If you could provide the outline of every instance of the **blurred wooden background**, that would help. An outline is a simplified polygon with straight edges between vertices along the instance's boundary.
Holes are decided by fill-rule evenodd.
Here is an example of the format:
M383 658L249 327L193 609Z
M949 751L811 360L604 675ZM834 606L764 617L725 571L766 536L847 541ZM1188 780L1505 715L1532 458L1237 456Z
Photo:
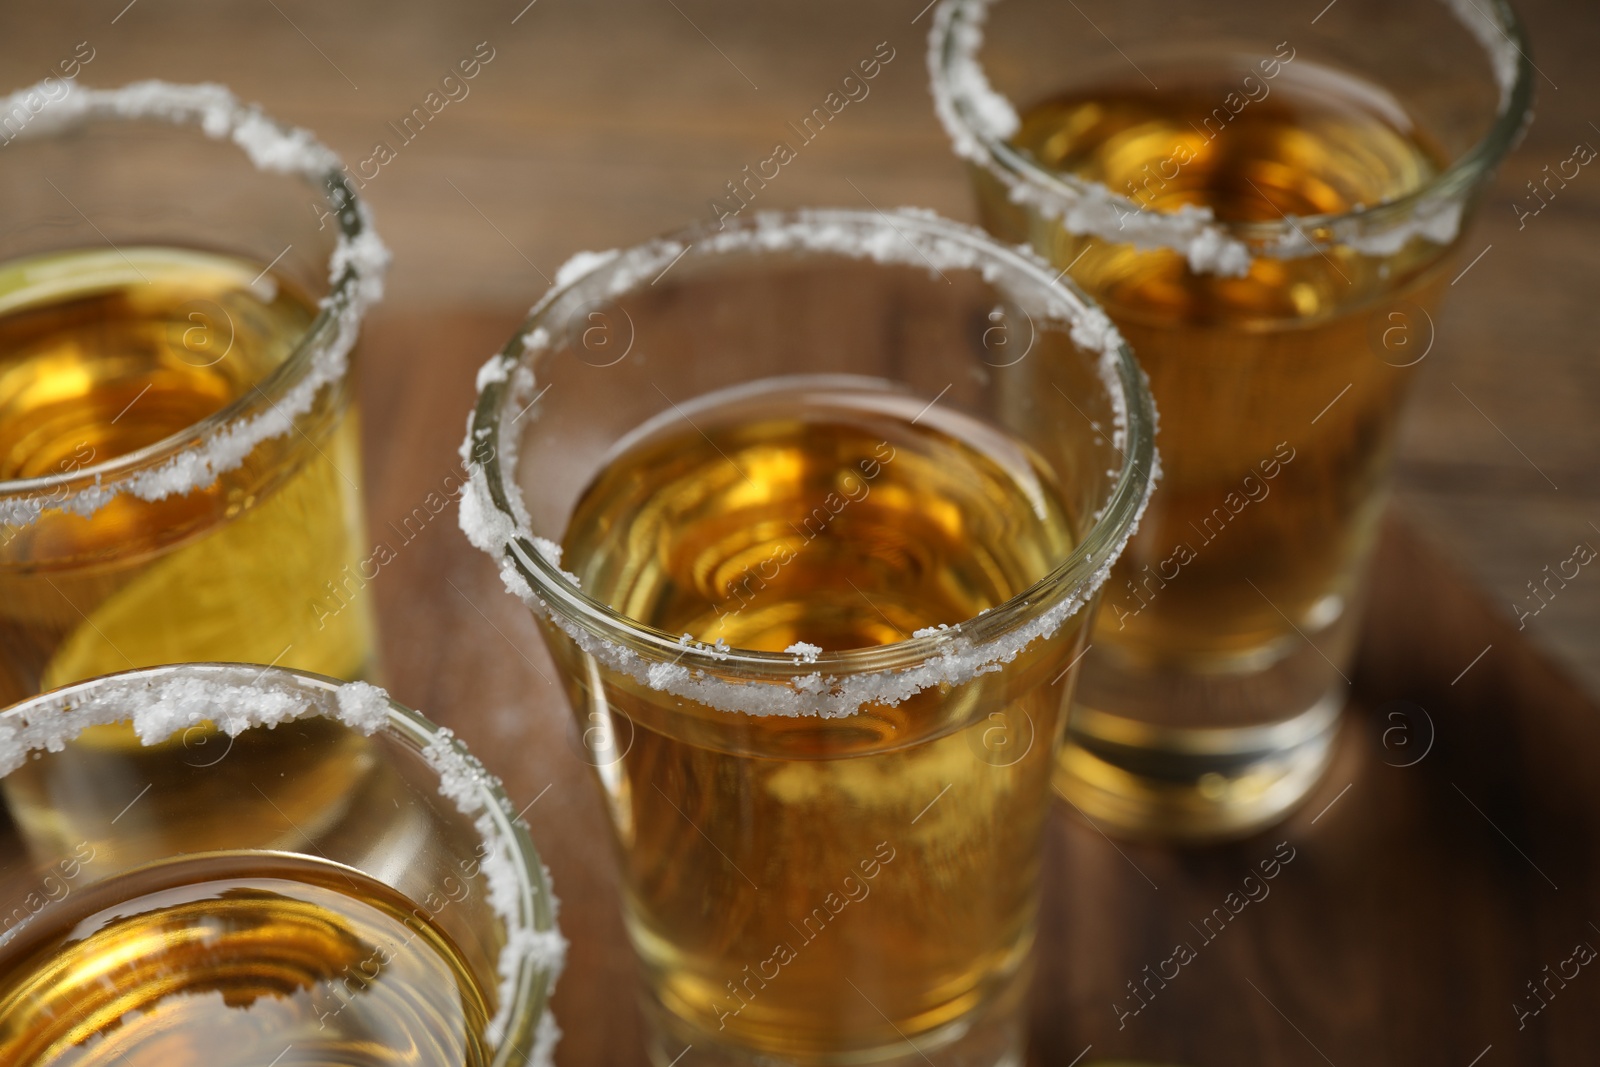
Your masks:
M375 530L406 515L452 471L478 364L504 341L563 260L577 250L623 245L711 214L707 202L883 41L895 54L870 90L760 194L759 206L916 204L971 219L967 182L930 110L924 63L925 1L499 0L321 4L305 0L64 0L9 8L0 17L0 67L11 86L35 82L86 40L95 54L81 77L94 86L145 78L224 81L283 120L312 127L351 163L366 157L459 60L493 53L462 99L452 102L368 184L365 194L396 257L387 301L372 317L364 352L370 518ZM1600 324L1600 178L1586 171L1520 233L1512 206L1524 184L1584 140L1599 147L1600 22L1593 10L1549 0L1521 0L1541 71L1536 122L1489 194L1468 251L1493 246L1452 289L1407 422L1397 507L1509 617L1528 587L1583 541L1600 546L1600 369L1593 342ZM614 1001L615 1023L571 1019L561 1058L572 1065L632 1042L631 996L599 806L587 782L531 621L456 530L453 510L430 525L374 583L395 696L459 730L519 796L554 867L579 957L556 1005ZM1455 642L1427 692L1471 697L1484 716L1516 710L1514 627L1463 629L1460 606L1433 579L1395 584L1376 604L1405 623L1373 628L1371 641L1414 641L1432 624ZM1600 577L1583 572L1524 632L1600 696ZM1380 991L1306 987L1299 1003L1361 1001L1347 1024L1384 1025ZM1515 792L1482 803L1537 855L1522 834L1535 814L1562 809L1560 796L1519 814ZM1223 879L1232 860L1132 852L1160 880L1201 864ZM1287 1031L1234 1062L1321 1063ZM1514 977L1560 957L1507 933L1514 968L1493 977L1516 996ZM1466 1062L1483 1041L1435 1028L1451 1058L1423 1055L1429 1030L1418 1033L1411 1062ZM1375 1063L1381 1047L1333 1026L1321 1047ZM1296 834L1357 775L1339 774L1286 830ZM1542 912L1542 883L1520 870L1513 895L1534 917ZM1584 834L1552 843L1586 876L1591 851ZM1453 960L1415 960L1415 975L1476 965L1472 952ZM1251 1001L1247 1031L1265 1035L1282 1021ZM1444 677L1486 643L1482 661L1453 688ZM1494 1042L1510 1017L1498 992L1472 1012L1498 1012ZM1464 782L1474 794L1494 766L1486 754ZM1264 988L1302 1024L1309 1020L1271 984ZM1462 938L1495 917L1487 912L1463 920ZM1396 669L1368 647L1369 674ZM1101 839L1078 827L1074 855ZM1363 935L1335 924L1336 942ZM1309 0L1307 21L1326 1Z

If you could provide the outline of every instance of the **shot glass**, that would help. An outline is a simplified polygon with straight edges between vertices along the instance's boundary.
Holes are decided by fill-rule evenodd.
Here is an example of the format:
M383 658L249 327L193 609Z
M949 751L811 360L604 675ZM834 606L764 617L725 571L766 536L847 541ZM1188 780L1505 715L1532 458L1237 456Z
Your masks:
M367 677L373 669L375 640L370 598L359 595L365 551L358 422L352 398L352 355L364 310L379 297L387 256L336 157L304 130L282 127L220 86L145 82L107 91L51 78L0 102L0 369L0 705L90 676L165 663L212 660L274 662L346 678Z
M461 524L543 625L616 836L627 928L640 964L653 1061L665 1067L686 1050L701 1064L1019 1064L1039 891L1041 835L1064 712L1100 582L1136 524L1154 476L1153 415L1141 375L1108 319L1036 257L929 214L822 210L758 216L571 261L507 347L486 364L463 455L471 470Z
M547 1067L559 1033L545 1005L565 955L547 877L525 829L499 785L453 736L369 685L253 665L201 664L152 668L96 679L38 696L0 713L0 789L6 816L0 835L0 1060L18 1067L68 1062L89 1067L204 1063L212 1067L416 1064L420 1067ZM138 745L119 743L124 730L137 733Z
M1134 3L1091 7L1024 1L947 0L936 11L929 54L936 110L972 173L982 225L1002 239L1027 243L1076 280L1117 323L1146 371L1162 418L1165 476L1143 525L1108 582L1069 727L1057 786L1094 820L1132 835L1196 840L1247 833L1275 821L1306 795L1325 769L1348 690L1366 573L1386 496L1403 399L1433 340L1438 299L1461 269L1466 224L1493 168L1514 143L1529 113L1531 66L1520 25L1505 3L1342 3L1311 14L1266 3Z

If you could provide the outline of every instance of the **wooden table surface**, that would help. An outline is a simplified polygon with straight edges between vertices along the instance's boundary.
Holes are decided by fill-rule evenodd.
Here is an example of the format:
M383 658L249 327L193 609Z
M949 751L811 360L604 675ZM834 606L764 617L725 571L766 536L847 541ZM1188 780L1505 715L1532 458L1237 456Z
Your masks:
M1583 690L1549 662L1406 526L1392 523L1381 549L1351 716L1330 774L1300 811L1275 830L1224 848L1172 849L1112 842L1059 802L1050 827L1034 1031L1038 1064L1064 1067L1091 1045L1083 1065L1123 1058L1206 1067L1284 1067L1308 1064L1466 1067L1491 1045L1480 1066L1591 1064L1600 1045L1600 976L1583 972L1520 1031L1513 1006L1582 940L1600 947L1600 834L1600 793L1590 767L1600 747L1600 715ZM573 953L554 1005L567 1030L558 1059L566 1065L642 1065L631 959L621 925L613 863L601 801L530 613L504 591L489 561L465 543L447 512L412 541L372 585L384 629L388 678L393 692L455 730L504 777L553 873ZM372 330L372 346L404 360L406 375L368 382L370 396L392 415L389 461L371 472L374 535L399 543L386 529L453 471L459 419L471 400L470 366L514 325L514 316L460 314L393 316ZM1206 943L1196 930L1283 841L1294 856L1260 899ZM1126 984L1162 967L1178 942L1193 944L1197 957L1135 1017Z
M1506 621L1525 584L1586 539L1600 546L1600 369L1591 357L1600 322L1600 178L1581 178L1522 233L1510 205L1522 183L1592 138L1600 19L1554 0L1524 0L1542 81L1536 123L1490 193L1475 238L1492 249L1453 290L1408 423L1400 469L1400 506L1427 538L1390 530L1358 680L1358 706L1332 773L1301 813L1274 833L1222 849L1186 851L1112 844L1064 809L1053 823L1036 1030L1041 1064L1130 1056L1186 1064L1591 1064L1600 1045L1600 976L1583 971L1519 1032L1514 1004L1580 940L1600 946L1600 797L1587 766L1600 747L1600 722L1584 693L1600 695L1600 579L1580 577L1521 634ZM397 258L387 302L371 317L363 356L370 519L375 540L452 476L477 364L502 343L562 260L578 249L625 244L710 214L706 202L882 40L896 52L871 93L763 192L764 206L916 203L970 219L968 188L927 103L920 0L748 4L725 0L567 0L314 4L306 0L72 0L5 12L0 59L14 84L35 80L84 40L95 50L84 80L105 86L143 77L225 81L281 118L313 127L348 159L358 159L481 41L494 51L467 98L453 104L365 190ZM455 528L452 510L426 527L373 582L394 695L458 730L524 804L557 883L574 958L554 1004L568 1031L557 1059L568 1065L640 1063L640 1043L603 815L531 620ZM1251 905L1122 1030L1114 1004L1131 1009L1126 984L1160 962L1282 840L1296 851L1266 900ZM1413 767L1409 761L1430 721L1434 745ZM1454 556L1476 591L1440 561Z

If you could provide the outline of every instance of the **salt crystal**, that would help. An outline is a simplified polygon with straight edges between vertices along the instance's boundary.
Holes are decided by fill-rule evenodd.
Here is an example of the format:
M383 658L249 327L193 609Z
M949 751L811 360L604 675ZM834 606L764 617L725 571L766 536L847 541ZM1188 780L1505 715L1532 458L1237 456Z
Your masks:
M552 339L547 329L540 325L521 337L521 343L525 352L537 352L549 347Z
M814 663L824 650L819 646L801 641L797 641L786 648L785 652L795 656L797 662L803 662Z
M340 687L337 693L340 720L368 737L387 722L390 711L390 703L387 695L382 689L364 682L353 682Z
M538 1021L533 1047L528 1063L528 1067L553 1067L553 1052L562 1035L552 1013L546 1010Z
M620 253L616 250L596 251L581 251L573 255L558 269L554 283L555 288L565 288L577 279L593 272L613 259Z
M516 365L516 361L497 354L483 364L477 375L476 382L477 388L481 393L489 384L507 381L510 372Z

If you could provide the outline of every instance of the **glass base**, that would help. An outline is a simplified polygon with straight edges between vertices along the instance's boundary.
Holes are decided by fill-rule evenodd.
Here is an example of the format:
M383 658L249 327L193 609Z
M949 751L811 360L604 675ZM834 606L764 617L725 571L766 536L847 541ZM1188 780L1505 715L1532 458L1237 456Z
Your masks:
M1204 729L1160 727L1082 705L1075 707L1054 780L1057 791L1103 831L1127 837L1197 843L1247 836L1278 821L1306 797L1319 780L1329 763L1345 700L1342 683L1302 713L1270 725Z
M1024 1067L1026 1060L1026 999L1033 967L1027 966L1008 983L1006 990L989 1004L941 1028L880 1048L842 1050L819 1054L788 1055L727 1043L715 1033L702 1031L673 1014L646 992L641 1001L647 1024L647 1051L652 1067Z

